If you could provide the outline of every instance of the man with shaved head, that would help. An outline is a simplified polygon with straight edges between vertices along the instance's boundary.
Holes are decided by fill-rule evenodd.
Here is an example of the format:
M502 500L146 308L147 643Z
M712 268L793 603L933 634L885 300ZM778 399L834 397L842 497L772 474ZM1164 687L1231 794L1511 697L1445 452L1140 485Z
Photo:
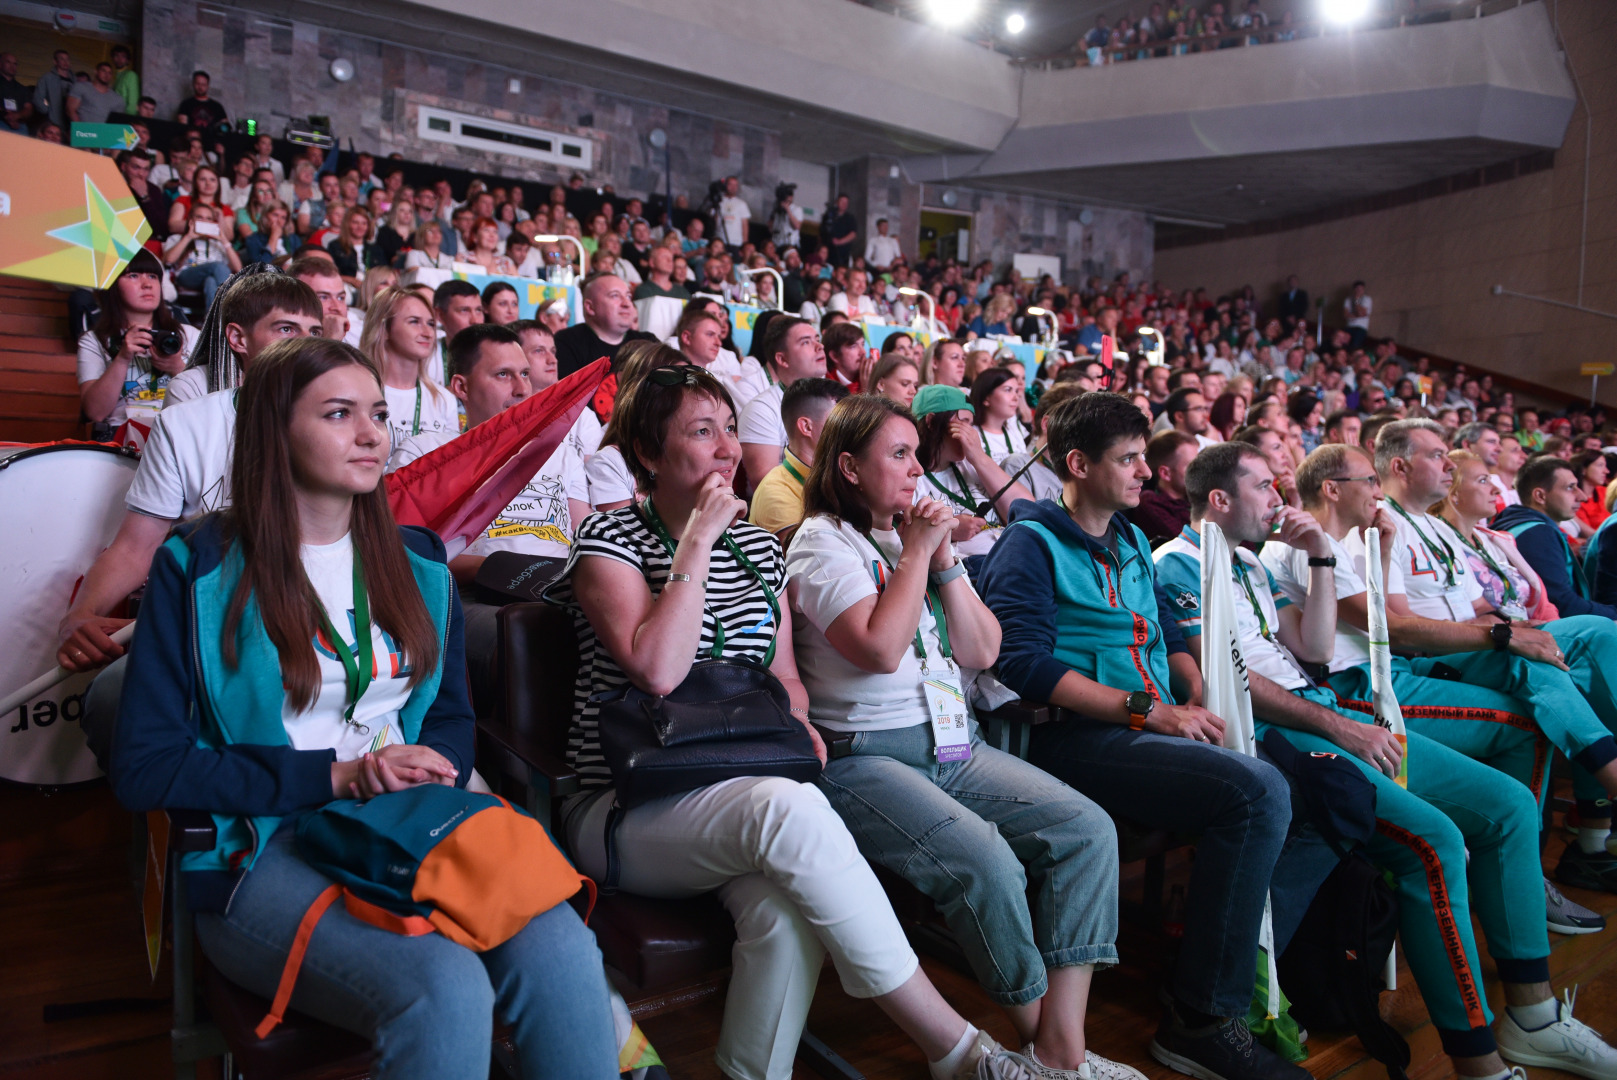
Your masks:
M569 326L555 334L555 349L558 360L558 374L562 379L604 355L615 360L618 349L625 343L636 340L657 340L654 336L637 330L637 312L632 299L632 288L623 278L611 273L594 273L585 279L581 287L584 323Z

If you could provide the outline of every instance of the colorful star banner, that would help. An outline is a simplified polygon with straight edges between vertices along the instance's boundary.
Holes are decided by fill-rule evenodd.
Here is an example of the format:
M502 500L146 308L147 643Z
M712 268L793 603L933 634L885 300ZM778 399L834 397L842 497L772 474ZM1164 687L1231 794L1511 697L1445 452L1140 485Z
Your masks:
M7 163L0 175L0 273L88 288L104 288L110 285L151 235L151 228L112 159L18 135L0 133L0 159Z

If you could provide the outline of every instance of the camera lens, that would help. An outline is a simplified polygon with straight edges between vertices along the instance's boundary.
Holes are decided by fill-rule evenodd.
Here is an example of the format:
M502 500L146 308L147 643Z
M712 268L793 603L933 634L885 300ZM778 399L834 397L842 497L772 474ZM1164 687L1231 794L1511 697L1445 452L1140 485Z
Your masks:
M166 356L172 356L178 354L183 346L183 336L178 332L170 330L160 332L153 337L153 351L159 355Z

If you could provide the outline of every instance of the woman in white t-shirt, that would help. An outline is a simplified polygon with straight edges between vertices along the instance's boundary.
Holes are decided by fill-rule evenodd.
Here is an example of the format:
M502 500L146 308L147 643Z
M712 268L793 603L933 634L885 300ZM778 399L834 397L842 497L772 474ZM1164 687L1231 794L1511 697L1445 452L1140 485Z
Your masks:
M171 378L183 371L198 337L197 329L182 324L162 299L162 266L154 254L141 248L111 287L99 293L100 315L94 328L81 335L77 349L77 375L82 407L87 417L101 429L100 437L111 440L133 415L148 426L154 421ZM173 353L163 353L160 347L177 334L181 347Z
M447 390L426 375L426 365L437 349L436 322L431 307L413 291L390 287L379 292L370 304L359 349L372 360L381 372L386 393L393 448L401 446L407 438L427 432L460 432L460 419L456 401Z
M157 553L147 588L146 607L130 648L129 697L113 739L108 772L117 798L135 812L174 807L209 812L219 834L212 850L182 857L202 950L227 979L266 998L274 994L305 914L334 883L299 854L294 819L340 799L364 800L425 785L464 788L472 772L476 728L466 689L460 607L440 539L425 529L395 525L381 480L388 446L386 407L376 368L353 348L328 339L304 338L274 344L256 357L240 390L232 469L235 489L255 496L182 527ZM535 917L495 949L477 953L441 934L403 935L368 924L340 905L319 915L292 1001L298 1009L371 1040L377 1077L482 1077L487 1073L495 1000L516 1029L514 1041L526 1077L613 1079L619 1074L610 993L593 937L568 903L561 903Z
M969 399L960 388L935 384L921 387L910 406L920 428L921 438L917 455L924 471L915 498L931 498L948 503L957 515L953 539L959 550L967 556L987 555L1009 521L1009 506L1017 500L1034 498L1025 486L1012 480L983 448Z
M1064 1076L1086 1064L1083 1018L1094 967L1117 962L1117 849L1113 822L1096 804L1033 765L983 744L966 698L973 674L995 663L1002 638L998 621L977 596L949 539L953 526L949 505L917 495L921 472L918 429L904 408L873 394L840 401L826 419L804 493L805 519L793 537L786 565L793 637L812 720L831 749L819 786L846 822L864 857L907 880L937 903L982 986L1009 1014L1027 1056ZM1086 1073L1094 1080L1143 1080L1140 1073L1089 1052Z
M1011 370L1005 367L995 367L980 373L972 383L970 398L979 441L985 453L998 465L1010 456L1027 452L1026 433L1020 422L1018 414L1023 404L1024 389L1022 383Z
M625 448L636 479L649 496L638 504L590 516L579 527L572 555L547 597L574 610L581 660L568 755L584 790L564 805L562 827L580 869L598 879L608 874L608 829L625 892L676 900L713 892L738 926L733 969L716 1055L721 1071L732 1077L786 1080L827 953L848 995L876 1003L922 1048L936 1079L1028 1077L1030 1067L961 1018L937 993L908 944L884 893L842 821L815 785L775 776L739 776L616 811L614 780L601 746L601 696L630 686L664 695L684 683L697 660L726 659L760 664L773 674L789 698L791 719L808 726L808 703L794 657L793 613L783 600L787 577L779 544L771 534L744 521L746 505L731 489L742 459L733 406L720 380L693 364L651 370L618 399L612 420L635 437Z

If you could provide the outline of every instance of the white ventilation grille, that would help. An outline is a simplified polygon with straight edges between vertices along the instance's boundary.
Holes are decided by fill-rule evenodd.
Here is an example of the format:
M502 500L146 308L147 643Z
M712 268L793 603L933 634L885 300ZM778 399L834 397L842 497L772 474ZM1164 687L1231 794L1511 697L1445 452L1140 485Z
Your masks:
M586 171L592 167L593 147L591 141L538 128L504 122L429 106L419 106L418 135L422 139L444 142L466 148L515 156Z

